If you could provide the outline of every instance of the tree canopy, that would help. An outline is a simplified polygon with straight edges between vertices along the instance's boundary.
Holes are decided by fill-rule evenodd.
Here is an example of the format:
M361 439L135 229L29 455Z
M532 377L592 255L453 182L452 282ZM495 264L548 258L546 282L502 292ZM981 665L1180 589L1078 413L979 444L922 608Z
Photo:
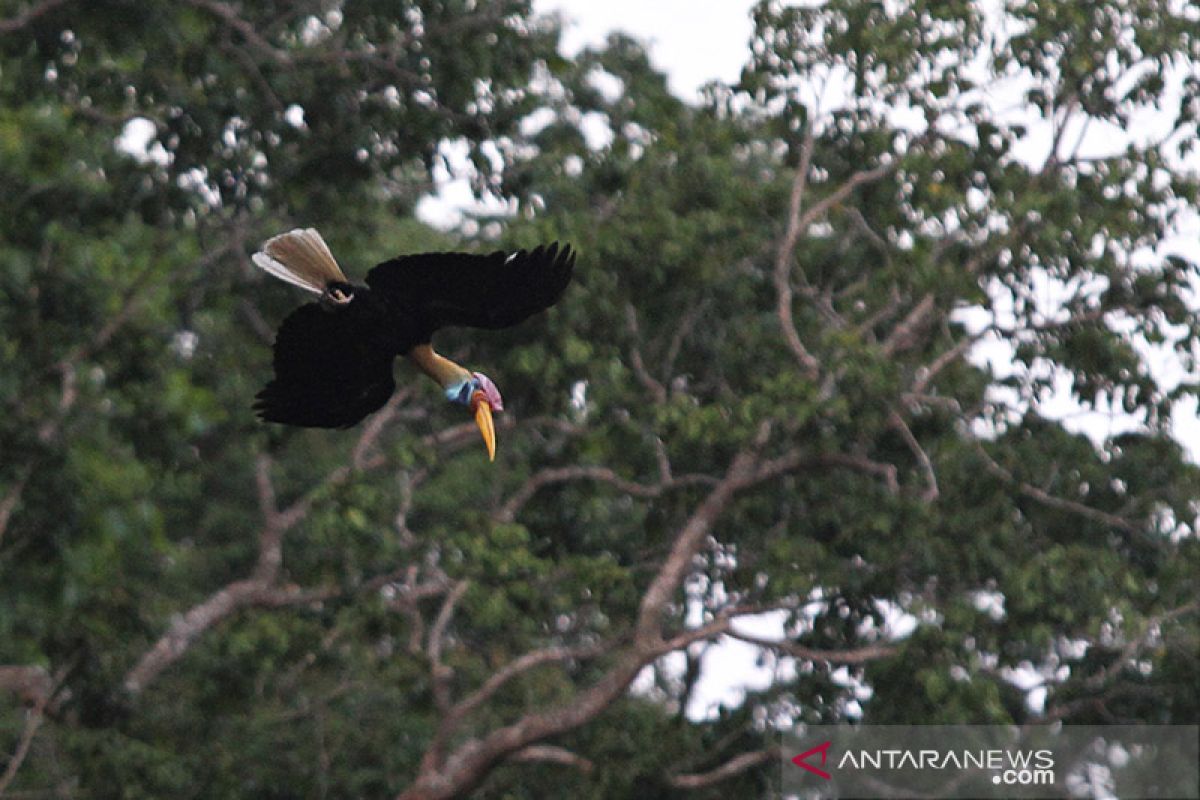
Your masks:
M0 2L0 604L0 796L533 798L760 796L778 789L779 730L799 721L901 723L1195 723L1200 716L1199 472L1171 422L1195 411L1198 263L1165 244L1196 213L1200 22L1187 4L1153 0L1093 4L826 0L823 4L758 3L741 81L707 86L699 103L674 97L641 43L619 34L570 58L558 52L559 28L523 0ZM352 279L397 253L571 243L580 253L574 284L551 312L510 331L447 331L438 347L493 377L506 394L496 464L488 465L473 425L403 363L396 396L354 431L295 430L259 424L249 404L269 375L273 328L301 298L249 263L263 239L294 226L319 227ZM420 222L414 211L459 149L476 192L505 210L447 231ZM715 674L716 654L733 640L758 649L766 686L708 708L702 687L743 677ZM1056 411L1064 397L1081 413L1121 415L1119 432L1105 436Z

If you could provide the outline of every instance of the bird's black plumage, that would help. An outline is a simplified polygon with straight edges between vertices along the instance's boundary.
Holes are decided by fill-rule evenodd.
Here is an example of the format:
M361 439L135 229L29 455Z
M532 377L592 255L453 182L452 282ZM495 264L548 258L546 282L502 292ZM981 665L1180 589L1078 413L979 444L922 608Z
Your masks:
M339 305L322 300L301 306L286 318L277 333L274 350L274 378L256 397L255 409L263 420L298 426L331 428L350 427L384 405L395 389L391 362L417 345L428 343L438 328L455 325L491 329L512 326L556 303L570 280L575 258L570 247L555 244L528 251L482 255L459 253L430 253L400 257L377 265L366 275L366 286L346 286L353 294L349 302Z
M434 253L399 257L376 266L365 277L370 289L387 297L397 311L415 316L428 336L439 328L454 325L488 329L498 329L513 326L554 304L565 289L571 277L575 257L568 245L562 248L556 243L514 253L499 251L484 256L456 253Z

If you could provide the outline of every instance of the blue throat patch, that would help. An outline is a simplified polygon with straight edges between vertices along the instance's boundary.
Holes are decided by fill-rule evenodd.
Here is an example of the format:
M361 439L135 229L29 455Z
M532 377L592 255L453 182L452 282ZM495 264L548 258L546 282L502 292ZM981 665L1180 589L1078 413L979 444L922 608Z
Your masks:
M473 379L460 381L447 386L444 391L446 397L448 401L466 406L469 406L471 396L475 388L476 381Z

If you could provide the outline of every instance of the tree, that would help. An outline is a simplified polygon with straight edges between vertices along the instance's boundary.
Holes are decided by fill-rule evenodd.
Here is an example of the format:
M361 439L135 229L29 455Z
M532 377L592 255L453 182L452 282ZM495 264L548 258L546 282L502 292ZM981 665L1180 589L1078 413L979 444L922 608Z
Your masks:
M11 690L0 724L13 753L0 786L140 796L548 796L635 797L765 793L778 773L778 720L904 722L1195 721L1197 470L1170 435L1171 412L1193 387L1161 385L1143 355L1153 343L1192 366L1199 327L1187 293L1197 265L1156 248L1195 199L1196 177L1180 165L1195 142L1197 44L1185 14L1156 2L1083 10L1015 3L1002 27L971 3L759 5L749 64L738 87L713 86L695 108L672 97L639 44L620 36L569 61L553 54L556 36L521 3L463 3L243 5L201 1L150 5L119 25L110 9L43 1L0 22L0 145L4 146L3 396L0 555L0 686ZM263 429L246 408L268 368L270 328L297 299L246 266L259 239L291 223L319 224L351 273L390 255L456 241L407 220L447 137L472 147L479 188L510 198L515 216L481 220L470 244L484 249L566 239L582 251L576 284L552 313L514 332L453 334L439 345L494 375L507 395L496 466L487 468L472 429L415 380L355 433ZM770 686L708 716L694 713L707 648L730 637L750 642L776 670ZM1046 411L1047 392L1065 377L1083 408L1124 408L1137 426L1097 443ZM1167 135L1098 156L1079 151L1082 125L1130 129L1141 110L1172 99ZM133 159L111 145L133 116L153 121L161 150ZM980 83L1015 74L1022 116L987 103ZM1020 668L1045 674L1045 706L1032 706L1010 678ZM750 635L738 619L770 613L785 619L781 639ZM999 373L977 359L980 341L1011 355L1013 368ZM1049 156L1016 157L1047 128ZM602 121L612 140L595 149L583 130ZM918 622L905 638L886 627L901 612Z

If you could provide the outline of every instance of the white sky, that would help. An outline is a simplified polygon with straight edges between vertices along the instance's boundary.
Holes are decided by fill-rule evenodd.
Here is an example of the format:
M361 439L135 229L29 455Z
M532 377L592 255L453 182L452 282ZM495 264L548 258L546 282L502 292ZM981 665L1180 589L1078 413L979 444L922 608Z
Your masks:
M692 100L700 86L711 80L736 81L747 58L752 26L749 14L754 0L535 0L534 7L537 13L561 13L566 20L562 50L571 56L586 46L603 44L608 33L618 28L650 44L652 64L668 72L671 88L682 98Z

